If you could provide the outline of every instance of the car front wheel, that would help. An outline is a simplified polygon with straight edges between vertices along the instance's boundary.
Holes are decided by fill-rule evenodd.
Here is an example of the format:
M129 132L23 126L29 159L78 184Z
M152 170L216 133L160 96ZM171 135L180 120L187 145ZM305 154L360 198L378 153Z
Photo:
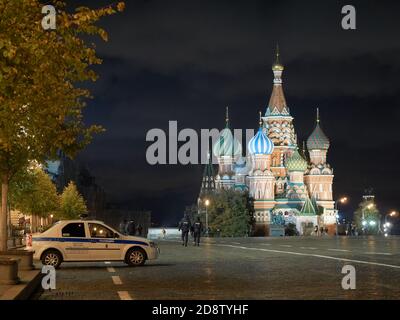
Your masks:
M60 253L58 251L54 250L47 250L42 256L42 264L44 265L48 265L52 266L57 269L60 265L62 261L62 257Z
M143 249L137 248L133 248L128 251L127 256L126 262L131 266L141 266L145 263L146 259L146 255Z

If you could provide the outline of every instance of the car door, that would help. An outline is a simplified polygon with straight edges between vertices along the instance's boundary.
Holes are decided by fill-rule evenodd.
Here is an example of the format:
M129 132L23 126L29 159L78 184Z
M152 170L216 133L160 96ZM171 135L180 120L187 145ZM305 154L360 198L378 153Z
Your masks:
M87 234L84 222L72 222L67 224L61 228L61 238L59 243L64 255L64 260L69 261L77 261L86 260L87 258L89 244L86 236Z
M115 236L116 235L114 231L108 227L102 224L98 223L92 223L88 222L89 235L91 240L90 249L93 260L98 260L102 261L107 260L121 260L121 244L117 243Z

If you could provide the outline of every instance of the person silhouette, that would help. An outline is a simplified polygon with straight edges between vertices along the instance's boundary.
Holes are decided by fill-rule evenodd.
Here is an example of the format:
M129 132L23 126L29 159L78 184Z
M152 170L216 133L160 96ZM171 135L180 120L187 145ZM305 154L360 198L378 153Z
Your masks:
M178 230L182 232L181 236L182 238L182 246L183 246L187 247L188 239L188 235L191 228L191 224L190 219L186 213L181 221L180 221Z
M201 232L202 234L203 229L202 222L201 224L200 217L197 217L197 221L193 224L194 244L195 245L199 246L200 242Z

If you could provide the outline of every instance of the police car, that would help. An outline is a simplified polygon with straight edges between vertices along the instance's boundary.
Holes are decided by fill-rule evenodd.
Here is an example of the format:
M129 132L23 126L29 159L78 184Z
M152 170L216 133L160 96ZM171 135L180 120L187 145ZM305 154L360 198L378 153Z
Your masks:
M34 259L41 260L44 265L49 265L58 268L62 262L81 261L122 261L132 266L141 266L148 260L158 259L159 249L155 243L144 238L131 236L122 235L102 222L94 220L66 220L55 223L51 228L44 232L32 236L32 248L35 252Z

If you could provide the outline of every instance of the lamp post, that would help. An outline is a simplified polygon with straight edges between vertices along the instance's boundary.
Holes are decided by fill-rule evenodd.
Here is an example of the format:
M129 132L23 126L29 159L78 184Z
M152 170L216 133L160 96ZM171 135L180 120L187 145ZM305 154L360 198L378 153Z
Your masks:
M206 234L207 238L209 234L208 219L208 206L210 203L211 202L207 199L205 200L206 214Z
M384 221L384 236L387 236L390 231L391 225L387 220L388 216L393 217L397 215L397 212L396 211L392 211L392 212L385 214Z
M343 197L335 201L335 207L336 223L336 236L338 236L338 225L339 215L338 206L339 202L342 203L342 204L347 202L348 198L347 197Z
M386 214L385 217L384 222L385 220L385 225L387 222L387 218L388 216L393 217L397 215L397 212L396 211L392 211L392 212Z

